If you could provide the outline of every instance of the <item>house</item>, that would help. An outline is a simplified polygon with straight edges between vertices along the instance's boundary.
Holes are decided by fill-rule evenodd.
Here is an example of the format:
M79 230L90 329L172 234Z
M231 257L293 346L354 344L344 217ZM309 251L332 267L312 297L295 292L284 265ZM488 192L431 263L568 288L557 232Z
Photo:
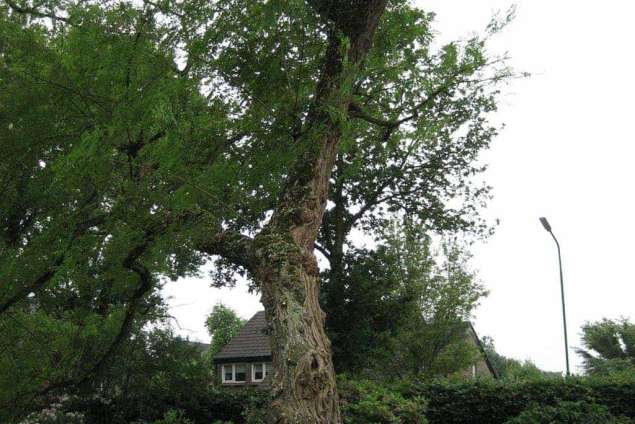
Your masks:
M214 356L213 361L215 366L216 374L223 385L263 385L269 381L272 370L271 363L272 359L269 336L266 332L267 325L264 310L255 314L243 327L235 337Z
M266 332L267 326L264 310L255 314L244 326L240 331L213 359L216 375L221 384L228 386L266 386L271 379L272 369L272 360L269 336ZM466 378L489 377L497 378L496 373L472 325L469 322L466 326L466 335L467 341L474 344L478 349L480 353L477 361L461 374Z

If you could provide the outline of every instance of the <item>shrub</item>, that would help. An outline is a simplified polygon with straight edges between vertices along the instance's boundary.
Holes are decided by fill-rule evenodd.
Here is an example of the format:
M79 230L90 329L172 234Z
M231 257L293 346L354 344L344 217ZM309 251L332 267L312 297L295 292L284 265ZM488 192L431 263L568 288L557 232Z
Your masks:
M33 413L27 416L20 424L85 424L85 418L83 414L78 412L69 412L64 410L63 400L59 400L58 402L53 403L48 407L38 412Z
M180 418L189 420L195 424L228 423L243 424L247 422L246 411L253 411L264 410L269 401L269 395L266 391L221 389L210 387L204 389L194 387L189 396L179 391L160 393L154 391L144 394L125 396L116 396L105 401L98 397L87 397L76 400L71 404L67 406L68 410L79 411L86 415L86 424L127 424L133 422L163 422L171 411L182 411Z
M517 417L507 421L506 424L533 424L537 423L566 424L627 424L633 422L626 417L616 417L610 413L608 409L604 406L585 402L561 402L556 406L545 406L534 403Z
M427 411L428 420L433 424L476 424L480 423L501 424L521 414L529 405L536 403L544 407L557 405L561 402L577 402L582 401L605 406L613 416L624 416L635 419L635 381L631 379L616 380L612 379L573 378L566 380L560 379L525 382L506 382L479 380L459 383L444 383L424 384L413 382L403 383L399 390L405 397L422 396L429 400Z
M338 381L341 408L344 424L423 424L427 423L425 416L426 403L422 397L418 396L407 398L392 388L367 380L354 381L341 376Z
M164 415L163 419L158 420L153 422L152 424L194 424L190 419L185 418L182 411L170 410Z

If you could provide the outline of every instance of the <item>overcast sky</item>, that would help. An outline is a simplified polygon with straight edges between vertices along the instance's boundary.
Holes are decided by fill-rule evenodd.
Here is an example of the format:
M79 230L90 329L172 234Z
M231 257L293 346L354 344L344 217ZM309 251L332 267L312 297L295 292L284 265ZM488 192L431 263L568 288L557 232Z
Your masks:
M530 359L543 369L557 371L564 370L564 353L556 245L537 220L541 216L547 216L562 247L572 366L576 372L581 361L572 349L579 345L580 326L586 321L624 316L635 319L635 288L632 265L635 224L633 119L635 60L633 53L635 3L627 0L528 0L522 1L418 0L420 6L437 14L435 28L443 41L461 38L482 30L494 12L518 4L517 19L491 44L494 52L509 51L515 68L533 73L530 79L514 81L508 88L497 117L506 127L483 158L491 166L485 177L494 188L495 197L484 215L502 220L495 235L486 242L474 247L473 266L491 293L475 313L474 322L479 335L492 335L500 353L520 359ZM257 295L248 295L244 284L234 289L210 289L207 280L183 280L166 285L164 291L171 299L171 312L181 326L180 333L196 340L209 340L204 327L204 319L215 303L221 301L247 318L262 308Z

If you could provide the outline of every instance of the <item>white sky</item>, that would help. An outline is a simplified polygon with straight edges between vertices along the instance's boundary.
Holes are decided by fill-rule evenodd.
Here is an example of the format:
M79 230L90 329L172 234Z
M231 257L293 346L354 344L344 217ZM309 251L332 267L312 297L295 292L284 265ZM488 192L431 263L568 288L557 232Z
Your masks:
M559 372L565 368L556 247L549 234L542 229L537 217L547 216L562 247L570 347L579 346L579 328L585 321L624 316L635 319L635 287L632 269L632 244L635 239L635 201L634 196L635 168L631 165L635 151L632 132L635 62L633 54L635 3L627 0L519 0L516 21L494 40L492 51L499 52L509 51L515 68L534 74L530 79L512 82L496 117L507 126L483 158L491 166L486 176L488 183L494 186L494 200L485 212L486 216L502 220L496 233L487 243L475 246L473 266L491 293L478 310L474 322L479 335L493 335L498 350L506 356L532 360L543 369ZM209 340L203 324L205 316L218 300L235 309L245 319L261 308L258 296L247 294L244 284L234 289L210 289L207 281L190 279L167 284L164 292L171 297L171 312L180 325L182 334L198 340ZM436 27L442 40L461 38L483 29L494 11L507 9L513 2L502 0L419 0L417 4L437 14ZM570 354L573 371L578 370L580 359L571 348Z

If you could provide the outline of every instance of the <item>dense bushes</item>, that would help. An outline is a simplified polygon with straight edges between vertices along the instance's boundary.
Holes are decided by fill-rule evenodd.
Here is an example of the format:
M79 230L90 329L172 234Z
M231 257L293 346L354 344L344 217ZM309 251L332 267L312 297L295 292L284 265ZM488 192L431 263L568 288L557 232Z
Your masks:
M178 411L178 416L181 421L190 421L194 424L206 424L229 421L235 424L241 424L246 422L246 414L250 411L264 410L269 400L268 392L253 390L218 389L211 387L204 389L193 387L189 398L176 392L174 398L162 397L152 398L152 396L118 397L113 400L93 399L74 400L66 404L66 409L72 411L80 411L85 417L86 424L128 424L134 422L144 423L165 420L174 419L174 411Z
M340 376L338 383L342 416L345 424L426 424L425 412L426 402L422 397L417 396L406 398L400 393L385 386L368 381L356 381Z
M614 415L635 418L635 379L618 380L578 378L568 380L544 380L520 383L510 383L484 380L472 382L426 384L410 383L402 384L399 390L406 397L419 396L428 399L427 418L431 424L475 424L479 423L500 424L519 415L534 403L543 406L556 406L561 402L576 402L583 401L604 406Z
M391 384L352 379L340 376L338 382L344 424L523 424L527 423L612 424L628 423L635 418L635 381L632 377L605 379L586 378L552 379L527 382L507 382L484 380L457 382L440 382L431 384L409 381ZM159 392L150 384L147 396L119 397L107 400L98 398L71 401L59 408L60 414L77 413L85 417L85 424L125 424L139 422L208 424L213 423L252 424L261 423L270 397L266 391L192 387L188 393L176 390L172 384Z
M533 424L540 423L567 424L571 423L578 424L628 424L632 422L626 417L614 417L605 406L584 402L561 402L556 406L546 406L538 404L533 404L524 411L517 417L507 421L505 424Z

